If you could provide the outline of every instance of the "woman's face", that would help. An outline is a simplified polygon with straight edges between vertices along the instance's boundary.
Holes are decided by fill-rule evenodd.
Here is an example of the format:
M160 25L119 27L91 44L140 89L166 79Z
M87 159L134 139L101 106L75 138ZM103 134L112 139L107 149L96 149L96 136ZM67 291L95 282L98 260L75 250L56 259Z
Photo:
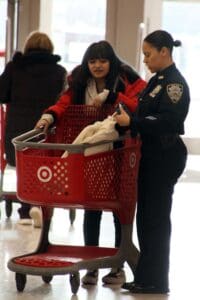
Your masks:
M163 47L160 51L154 47L150 44L144 41L143 44L142 48L144 56L143 62L144 62L147 67L151 72L151 73L155 73L161 70L165 67L165 63L164 56L165 58L166 49Z
M94 78L95 79L103 79L108 75L110 68L110 63L108 59L98 58L100 59L90 59L88 62L88 67L91 74Z

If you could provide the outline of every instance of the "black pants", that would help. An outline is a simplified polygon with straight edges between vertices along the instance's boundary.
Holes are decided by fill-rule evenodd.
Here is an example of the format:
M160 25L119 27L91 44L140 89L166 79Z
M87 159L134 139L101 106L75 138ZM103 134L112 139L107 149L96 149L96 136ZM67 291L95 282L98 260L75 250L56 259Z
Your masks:
M173 146L167 149L162 148L154 153L146 153L144 147L140 164L138 183L138 201L136 221L137 221L137 231L140 249L140 256L135 275L135 282L142 285L153 286L160 288L168 289L168 281L169 263L170 247L171 225L170 217L174 187L185 166L187 154L186 148L182 141L178 140Z
M24 203L19 200L19 201L21 204L21 206L18 210L19 215L21 219L26 218L30 218L29 211L30 213L31 206L30 204Z
M100 211L86 210L84 216L83 230L84 234L84 239L85 245L90 246L97 246L99 245L100 225L102 213L102 211ZM121 239L121 225L118 218L115 214L113 214L115 229L115 247L119 247ZM106 233L107 232L103 233L106 234Z

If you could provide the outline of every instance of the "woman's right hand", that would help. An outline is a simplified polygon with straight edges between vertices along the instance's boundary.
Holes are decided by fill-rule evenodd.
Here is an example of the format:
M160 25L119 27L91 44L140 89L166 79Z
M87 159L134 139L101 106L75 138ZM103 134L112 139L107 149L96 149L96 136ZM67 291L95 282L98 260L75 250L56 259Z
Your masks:
M43 129L44 132L48 132L47 131L50 125L50 122L46 119L41 119L43 118L39 119L40 120L36 123L35 128L36 129Z
M48 113L44 113L36 124L35 127L35 129L43 129L44 132L47 132L48 129L51 124L53 124L54 120L53 116L52 115Z

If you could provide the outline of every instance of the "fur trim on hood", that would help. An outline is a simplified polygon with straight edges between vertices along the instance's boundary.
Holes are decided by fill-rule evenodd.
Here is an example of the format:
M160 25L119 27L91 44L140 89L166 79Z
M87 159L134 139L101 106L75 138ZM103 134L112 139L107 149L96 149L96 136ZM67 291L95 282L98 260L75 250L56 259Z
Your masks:
M45 50L37 49L33 50L32 50L25 54L24 54L21 52L16 52L13 57L13 63L16 64L22 65L31 64L41 63L46 64L50 64L50 63L54 64L61 60L61 57L58 55L52 54Z

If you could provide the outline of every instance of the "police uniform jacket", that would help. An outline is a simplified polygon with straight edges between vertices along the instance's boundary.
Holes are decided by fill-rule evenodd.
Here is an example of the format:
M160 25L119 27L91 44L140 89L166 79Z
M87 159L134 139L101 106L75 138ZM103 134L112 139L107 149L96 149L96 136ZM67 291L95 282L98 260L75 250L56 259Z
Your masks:
M184 121L188 112L190 98L189 89L186 81L174 64L173 64L168 67L151 78L147 86L141 95L139 101L138 109L131 119L131 123L130 126L132 135L140 134L143 146L142 147L143 152L150 153L160 152L160 148L167 148L172 146L179 136L184 134Z

